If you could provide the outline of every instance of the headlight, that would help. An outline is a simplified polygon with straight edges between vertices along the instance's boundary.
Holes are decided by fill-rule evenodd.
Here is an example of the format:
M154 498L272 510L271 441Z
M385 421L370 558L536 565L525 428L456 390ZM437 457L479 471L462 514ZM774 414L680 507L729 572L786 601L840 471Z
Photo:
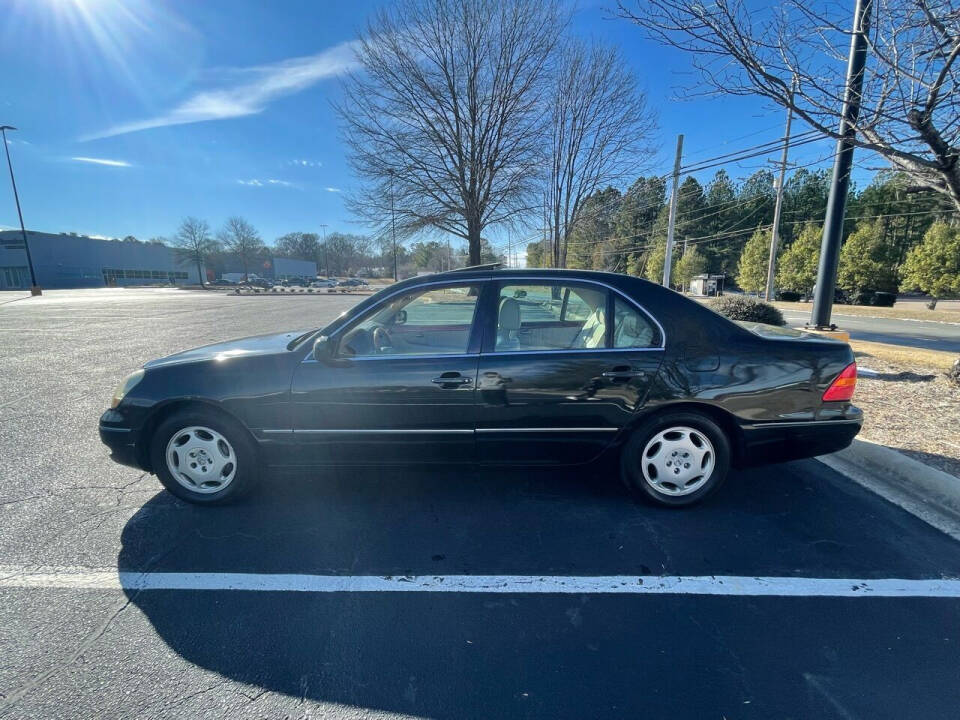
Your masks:
M115 408L119 405L127 393L131 390L140 382L144 375L144 370L140 369L127 376L119 385L115 391L112 398L110 407Z

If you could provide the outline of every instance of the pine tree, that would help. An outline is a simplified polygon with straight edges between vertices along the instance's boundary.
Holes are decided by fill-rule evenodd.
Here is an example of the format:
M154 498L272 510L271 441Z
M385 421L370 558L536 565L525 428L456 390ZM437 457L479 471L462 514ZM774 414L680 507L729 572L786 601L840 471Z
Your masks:
M818 267L822 234L822 227L812 221L804 224L799 236L782 252L777 263L776 287L805 294L811 292L816 282Z
M737 270L736 281L740 288L747 292L754 292L759 293L765 286L771 238L770 230L757 228L744 247L740 257Z
M960 229L951 227L944 222L938 221L929 228L921 243L910 251L903 266L903 284L910 289L919 289L932 297L931 308L935 307L937 299L960 295Z

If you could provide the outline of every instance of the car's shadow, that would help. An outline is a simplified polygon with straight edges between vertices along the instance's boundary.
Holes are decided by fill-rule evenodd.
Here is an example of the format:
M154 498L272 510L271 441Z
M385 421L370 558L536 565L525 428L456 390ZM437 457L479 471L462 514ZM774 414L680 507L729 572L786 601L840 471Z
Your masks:
M677 512L635 503L615 478L590 471L474 472L331 471L312 477L276 477L246 502L221 508L197 508L161 493L148 502L125 526L117 567L127 571L373 575L454 574L568 575L715 574L779 575L831 573L843 577L891 574L890 565L876 566L876 552L897 557L893 540L879 541L901 519L884 517L884 533L877 532L875 516L857 517L846 500L862 500L859 488L810 479L801 462L769 470L734 474L722 492L694 510ZM713 677L682 702L705 713L743 702L739 679L729 677L729 650L712 635L689 659L657 650L639 657L640 647L672 647L686 637L701 637L710 620L696 617L698 599L432 593L319 593L128 591L128 595L170 647L189 662L244 683L291 696L432 717L561 716L593 717L644 706L654 717L673 714L687 678ZM662 695L648 696L641 678L657 675ZM736 625L742 618L719 620Z

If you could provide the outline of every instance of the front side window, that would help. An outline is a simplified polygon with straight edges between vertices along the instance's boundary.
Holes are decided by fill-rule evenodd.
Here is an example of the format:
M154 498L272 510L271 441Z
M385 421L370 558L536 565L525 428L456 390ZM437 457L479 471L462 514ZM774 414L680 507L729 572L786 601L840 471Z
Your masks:
M606 291L575 285L530 283L526 284L509 284L501 287L498 300L498 311L495 350L499 352L513 352L537 350L596 349L606 346Z
M339 346L338 355L345 357L355 357L451 354L463 354L467 352L471 330L480 289L478 285L459 285L457 286L420 288L395 297L373 309L345 334Z

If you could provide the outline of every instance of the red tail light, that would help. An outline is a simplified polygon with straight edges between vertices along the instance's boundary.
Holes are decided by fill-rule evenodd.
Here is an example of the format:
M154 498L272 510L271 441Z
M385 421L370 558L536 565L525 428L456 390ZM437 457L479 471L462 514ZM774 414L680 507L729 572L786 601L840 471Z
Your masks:
M824 393L822 399L824 401L850 401L854 393L857 376L857 368L855 362L847 366L835 379Z

